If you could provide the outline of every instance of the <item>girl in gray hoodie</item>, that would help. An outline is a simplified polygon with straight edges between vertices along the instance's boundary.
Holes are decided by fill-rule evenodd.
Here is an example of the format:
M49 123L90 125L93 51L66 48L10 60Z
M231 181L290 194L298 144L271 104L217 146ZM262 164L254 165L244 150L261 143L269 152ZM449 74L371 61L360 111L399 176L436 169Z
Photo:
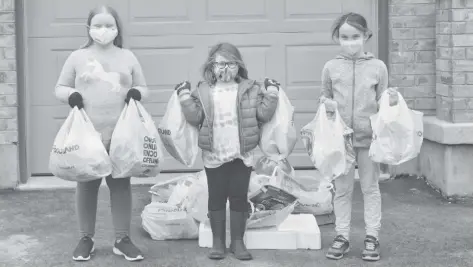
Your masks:
M381 60L377 59L370 53L364 51L364 43L370 39L372 35L363 16L355 13L349 13L342 16L335 22L332 37L340 43L342 52L335 58L326 63L322 72L322 95L319 102L325 103L328 112L334 112L337 108L345 123L354 130L353 141L364 200L364 216L366 228L365 248L362 253L362 259L374 261L379 260L380 256L379 249L378 233L381 225L381 197L378 183L380 174L379 164L369 160L369 149L372 139L372 130L370 122L370 116L378 112L378 101L384 91L388 89L388 74L386 65ZM354 166L347 175L336 178L334 182L335 184L334 210L336 218L336 231L337 235L326 255L329 259L340 259L350 250L349 239L352 199L355 171ZM396 104L397 98L391 97L391 104Z

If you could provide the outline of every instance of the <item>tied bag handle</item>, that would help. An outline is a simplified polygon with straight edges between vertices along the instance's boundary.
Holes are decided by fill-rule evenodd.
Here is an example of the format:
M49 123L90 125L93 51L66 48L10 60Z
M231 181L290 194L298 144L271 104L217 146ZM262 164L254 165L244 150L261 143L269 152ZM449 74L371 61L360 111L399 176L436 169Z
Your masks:
M382 95L380 101L379 115L380 115L384 122L385 121L390 122L395 120L404 113L409 112L409 108L404 98L400 92L396 92L398 96L398 101L397 105L392 106L391 107L389 102L390 100L390 96L388 90L385 90Z

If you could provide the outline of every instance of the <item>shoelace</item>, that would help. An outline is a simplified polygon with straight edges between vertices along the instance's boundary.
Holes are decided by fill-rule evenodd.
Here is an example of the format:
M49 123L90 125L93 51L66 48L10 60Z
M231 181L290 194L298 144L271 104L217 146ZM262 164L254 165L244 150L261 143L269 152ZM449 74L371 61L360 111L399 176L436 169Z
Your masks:
M374 250L376 245L374 243L370 242L366 242L365 248L368 250Z
M344 243L339 241L334 241L333 245L331 246L338 249L342 247Z

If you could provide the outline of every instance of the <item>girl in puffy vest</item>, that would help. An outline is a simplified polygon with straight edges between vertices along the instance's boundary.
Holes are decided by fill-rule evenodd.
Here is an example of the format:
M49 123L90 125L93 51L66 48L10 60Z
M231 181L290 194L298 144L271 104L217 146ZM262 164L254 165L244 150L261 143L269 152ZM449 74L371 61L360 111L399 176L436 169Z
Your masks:
M125 104L132 99L139 101L148 95L148 91L142 69L135 55L130 50L122 48L122 28L116 11L110 7L105 6L94 9L90 12L87 22L89 40L84 47L71 53L64 65L55 89L56 97L63 102L67 103L73 108L77 106L80 109L84 108L95 128L101 135L104 146L109 150L112 133ZM134 245L129 237L131 220L132 200L130 178L115 179L111 177L106 177L106 182L110 191L111 209L116 239L113 249L114 253L123 256L129 261L142 260L143 256L139 249ZM73 253L73 259L79 261L89 260L94 249L94 240L98 195L102 179L98 179L87 182L78 182L76 192L76 207L80 232L81 237ZM91 59L100 63L108 74L110 79L115 79L115 84L121 84L118 88L109 83L96 78L89 74L89 63Z
M184 82L176 86L183 112L187 121L199 129L198 145L202 150L203 161L207 177L209 194L208 205L210 223L213 235L213 247L207 256L211 259L221 259L225 257L226 241L226 204L228 199L230 203L231 242L230 250L238 260L249 260L253 257L247 250L243 240L246 227L246 222L249 216L248 209L247 195L254 156L253 150L258 146L260 135L260 126L271 119L276 109L278 101L279 84L272 80L266 79L263 85L248 78L248 72L239 51L234 45L227 43L221 43L216 45L210 50L208 58L203 68L203 81L198 84L196 89L191 92L190 83Z
M381 196L378 183L380 174L380 166L369 159L369 149L372 139L372 130L370 122L370 116L377 113L379 108L378 103L382 93L388 89L388 74L386 65L380 60L375 58L372 54L364 51L364 44L371 38L372 34L364 17L355 13L350 13L342 16L335 22L332 37L340 43L342 52L335 58L326 63L322 72L322 95L319 102L325 103L327 111L332 113L337 109L346 124L354 130L353 141L364 202L364 216L366 228L365 248L362 253L362 259L374 261L379 260L380 256L378 236L381 225ZM329 259L340 259L350 250L349 238L351 219L352 196L353 192L355 171L354 166L347 175L336 178L334 182L335 184L334 210L336 218L335 228L337 235L326 255ZM391 106L397 103L397 94L391 94Z

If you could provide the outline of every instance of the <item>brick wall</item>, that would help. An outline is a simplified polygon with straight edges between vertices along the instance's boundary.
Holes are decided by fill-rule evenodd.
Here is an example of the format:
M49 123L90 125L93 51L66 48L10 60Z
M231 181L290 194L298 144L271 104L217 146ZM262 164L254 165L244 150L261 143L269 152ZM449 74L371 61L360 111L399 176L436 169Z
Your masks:
M15 186L18 180L18 124L17 85L15 35L15 0L0 0L0 187L10 187Z
M473 0L437 0L437 51L438 55L437 64L437 118L455 123L464 122L473 122Z
M389 0L389 54L390 86L397 86L411 108L422 111L426 115L434 115L436 112L436 100L435 96L436 80L435 61L436 63L436 37L435 33L436 19L436 0Z

